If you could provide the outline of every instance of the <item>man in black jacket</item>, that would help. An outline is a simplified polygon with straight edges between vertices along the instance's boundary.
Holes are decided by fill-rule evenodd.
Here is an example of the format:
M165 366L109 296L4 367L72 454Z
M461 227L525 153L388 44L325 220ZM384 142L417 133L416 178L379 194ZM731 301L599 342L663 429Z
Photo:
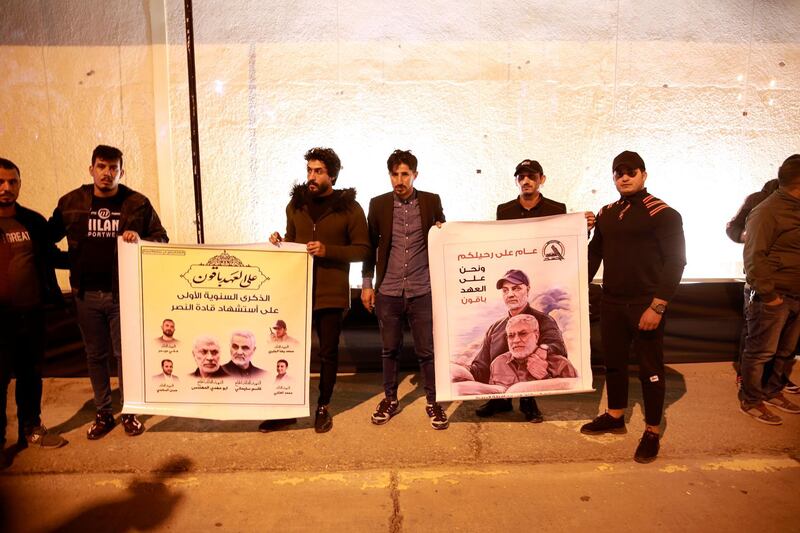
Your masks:
M650 462L656 459L659 449L660 430L665 394L663 351L664 313L680 282L685 264L685 243L681 215L661 200L649 194L644 186L647 175L644 162L636 152L624 151L615 158L612 165L613 179L621 199L602 208L597 215L594 235L589 245L589 282L593 279L600 265L604 263L601 321L602 344L606 367L606 384L609 410L581 428L583 434L626 433L624 414L628 399L628 360L631 349L639 356L639 377L643 391L646 429L634 455L636 462Z
M86 435L91 440L99 439L109 432L115 424L112 410L109 362L112 355L116 359L121 397L123 390L117 256L117 237L121 236L125 242L136 242L139 238L159 242L168 242L167 234L149 200L143 195L121 184L120 179L124 176L122 152L115 147L100 145L94 149L89 171L94 183L81 186L61 197L49 223L52 238L56 243L66 236L68 245L70 282L75 298L79 325L86 350L88 371L94 394L96 416ZM143 433L144 427L134 414L122 414L122 423L127 435L134 436Z
M386 423L401 410L397 397L398 381L398 358L402 344L404 323L409 322L426 396L426 412L434 429L446 429L449 424L444 410L436 401L433 340L432 304L427 242L429 230L434 226L439 227L445 220L439 195L415 189L414 184L417 177L417 158L409 151L395 150L386 161L393 191L373 198L369 204L368 224L372 251L363 264L362 302L367 310L375 312L378 318L382 340L382 362L385 398L380 402L371 418L372 422L379 425ZM371 281L377 264L377 276L374 290Z
M519 191L518 197L508 202L498 205L496 211L496 220L524 219L566 214L567 209L565 204L545 197L541 192L541 188L545 183L547 179L542 166L537 160L525 159L518 164L515 169L514 178ZM490 417L497 413L511 411L513 408L511 399L490 399L476 409L476 415L480 417ZM524 415L526 420L535 423L539 423L545 420L533 396L520 398L520 410ZM594 223L594 213L586 212L587 224L590 230ZM505 345L504 332L500 327L497 332L501 347ZM495 357L503 352L491 354ZM527 276L525 276L525 285L527 288ZM540 327L543 325L540 317Z
M18 429L18 442L23 445L34 445L45 448L54 448L67 444L65 439L48 431L41 422L42 370L45 330L44 305L62 303L62 296L55 277L54 265L58 257L58 250L48 238L45 219L38 213L19 205L17 201L21 186L20 170L11 160L0 158L0 456L0 467L7 466L4 449L7 420L6 412L7 390L12 373L16 376L16 394Z

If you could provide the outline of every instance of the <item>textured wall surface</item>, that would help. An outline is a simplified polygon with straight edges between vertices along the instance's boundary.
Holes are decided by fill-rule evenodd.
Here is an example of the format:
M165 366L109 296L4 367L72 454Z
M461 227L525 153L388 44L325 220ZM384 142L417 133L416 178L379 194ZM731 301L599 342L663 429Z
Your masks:
M543 192L577 210L595 210L616 198L609 166L614 155L625 148L638 151L648 164L648 189L683 213L688 239L688 277L733 277L741 272L741 249L726 239L723 228L746 194L761 187L788 154L800 152L800 0L720 0L716 1L598 0L549 1L471 0L456 2L194 0L196 60L206 242L259 242L284 224L283 212L291 185L305 178L303 152L312 145L334 146L344 162L339 185L357 187L362 204L389 188L384 160L394 148L410 148L420 157L418 188L441 193L448 220L491 219L496 204L514 197L513 166L528 156L542 162L548 179ZM126 152L127 182L149 195L160 208L174 241L194 242L194 210L182 1L2 0L0 65L7 74L0 82L0 152L23 167L23 201L47 213L60 195L85 180L89 154L98 141L119 145Z

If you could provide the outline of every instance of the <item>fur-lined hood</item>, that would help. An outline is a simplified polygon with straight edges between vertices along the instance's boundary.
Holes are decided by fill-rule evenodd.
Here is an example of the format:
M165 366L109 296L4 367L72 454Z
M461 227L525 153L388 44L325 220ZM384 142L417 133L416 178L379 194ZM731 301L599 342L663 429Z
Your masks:
M356 188L346 188L344 189L334 190L333 194L335 197L330 208L334 212L342 212L351 209L356 199ZM291 193L291 199L290 204L293 209L300 210L307 205L309 197L307 193L307 185L304 183L293 186Z

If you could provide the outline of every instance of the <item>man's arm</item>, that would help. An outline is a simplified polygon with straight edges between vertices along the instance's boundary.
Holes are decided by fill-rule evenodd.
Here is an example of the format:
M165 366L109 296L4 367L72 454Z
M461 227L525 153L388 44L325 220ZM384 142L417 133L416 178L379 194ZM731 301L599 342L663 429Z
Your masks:
M354 201L354 205L349 216L347 218L347 231L349 244L341 245L334 245L323 243L325 247L325 252L324 257L337 261L344 262L358 262L365 261L370 254L371 248L368 229L365 215L360 205Z
M594 224L594 233L588 247L588 280L590 284L595 276L599 268L602 261L603 245L603 237L598 224ZM596 220L599 220L602 210L596 215Z
M440 196L438 194L434 194L435 202L435 221L438 223L442 223L446 222L445 216L443 212L443 209Z
M167 231L163 226L158 215L152 205L148 200L146 205L149 212L149 218L146 230L146 234L141 236L144 239L153 242L162 242L166 243L169 242Z
M668 209L659 214L662 218L659 222L655 234L663 261L663 267L660 282L655 293L655 298L668 302L672 299L680 283L686 262L685 241L681 215L673 209Z
M567 350L561 332L555 319L541 312L541 316L536 316L539 325L540 331L539 345L548 345L548 355L558 355L567 356Z
M769 251L776 240L776 219L763 209L754 209L747 219L746 224L747 237L744 244L743 259L747 280L751 287L765 303L773 302L779 299L779 295L775 290L775 285L773 277L774 272L767 259Z
M361 297L362 305L369 311L373 311L375 304L375 293L372 282L376 264L376 255L379 244L379 240L380 230L378 220L376 202L376 198L370 200L368 216L368 231L371 251L364 260L362 266L362 282Z
M490 356L491 344L491 334L493 329L493 325L486 333L481 347L469 368L470 371L475 381L479 381L485 383L489 383L490 376L491 354Z

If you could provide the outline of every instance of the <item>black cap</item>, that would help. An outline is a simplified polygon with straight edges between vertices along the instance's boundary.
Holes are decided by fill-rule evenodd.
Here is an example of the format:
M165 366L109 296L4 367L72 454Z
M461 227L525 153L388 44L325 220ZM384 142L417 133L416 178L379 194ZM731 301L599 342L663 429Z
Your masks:
M523 172L528 172L540 174L543 174L543 169L539 162L533 160L527 159L520 162L516 167L514 175L516 176Z
M631 151L623 151L614 158L612 165L612 172L617 170L619 167L623 166L633 170L638 168L644 171L646 170L644 161L639 155L638 153Z
M498 289L502 288L502 284L506 281L515 285L523 284L529 286L529 280L526 274L520 270L512 269L507 271L503 277L498 280L496 284L496 288Z

